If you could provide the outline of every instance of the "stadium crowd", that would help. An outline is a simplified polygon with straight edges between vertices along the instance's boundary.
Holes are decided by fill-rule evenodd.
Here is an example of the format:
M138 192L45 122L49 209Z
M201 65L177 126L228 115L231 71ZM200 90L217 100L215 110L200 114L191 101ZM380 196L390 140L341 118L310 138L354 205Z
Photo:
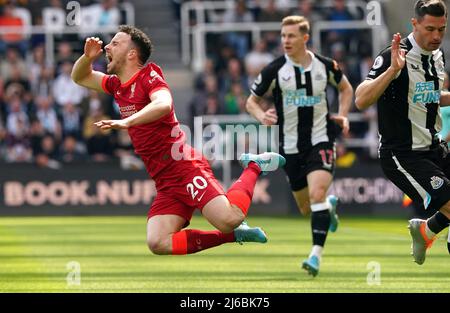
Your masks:
M74 84L70 76L74 61L78 58L82 50L83 39L73 34L58 35L56 39L55 60L50 65L45 54L45 37L40 34L33 34L28 38L22 34L3 34L0 41L0 53L2 57L0 61L0 162L34 162L41 167L59 168L62 163L89 160L100 162L125 155L133 155L130 141L126 132L101 132L93 124L96 120L112 117L119 117L111 97L91 91ZM43 9L48 8L65 11L67 1L55 0L45 1L25 0L23 1L2 1L0 9L0 26L14 25L19 26L27 25L17 12L28 12L33 25L42 25ZM123 19L116 0L102 0L100 1L79 1L82 6L95 14L99 26L119 26ZM106 71L106 60L100 57L94 65L97 70Z
M126 132L103 132L94 127L93 122L102 119L119 117L112 97L87 90L75 84L70 77L73 64L82 52L83 39L76 34L56 35L55 59L52 64L48 64L45 52L45 34L34 34L28 37L22 34L9 33L0 36L0 162L34 162L40 166L58 168L62 163L89 160L100 162L116 158L134 160L130 141ZM249 34L228 32L207 37L207 59L202 72L196 74L193 87L194 93L188 104L191 117L208 114L245 114L245 102L248 96L250 86L262 68L282 53L278 32L265 32L260 42L252 46ZM314 22L321 20L336 21L361 20L365 12L350 9L346 0L333 0L331 6L322 5L324 1L300 0L294 1L297 5L288 9L284 0L270 0L265 2L253 1L251 6L244 0L237 0L235 8L221 12L209 12L207 20L215 23L236 22L280 22L283 17L292 13L308 17L314 29ZM336 30L323 33L321 40L327 43L322 53L335 59L354 87L365 78L373 63L370 37L365 31ZM43 25L43 8L64 9L68 1L60 0L0 0L0 26L25 26L28 15L32 25ZM116 26L124 22L124 13L119 9L119 0L79 0L83 8L91 10L100 26L109 25ZM368 121L361 123L353 123L349 136L360 138L377 138L369 126L376 118L376 112L374 108L365 112ZM329 93L330 105L337 111L337 94L331 87ZM106 72L106 58L100 58L94 65L95 69ZM175 15L179 18L181 0L173 0ZM344 157L348 151L342 146L339 153ZM196 24L194 15L189 23ZM314 41L310 48L314 51Z

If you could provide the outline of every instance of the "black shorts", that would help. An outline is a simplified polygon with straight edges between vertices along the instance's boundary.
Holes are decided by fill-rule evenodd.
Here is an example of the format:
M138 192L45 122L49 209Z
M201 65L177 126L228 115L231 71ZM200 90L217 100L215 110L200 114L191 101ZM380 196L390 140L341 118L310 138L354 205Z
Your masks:
M438 210L446 203L450 200L450 155L444 159L439 148L434 150L423 152L415 152L403 153L389 151L382 154L380 158L382 168L384 173L393 183L413 200L423 205L425 209Z
M293 191L298 191L306 187L307 187L307 175L316 170L324 170L329 172L333 175L335 167L336 151L334 142L321 142L307 150L297 154L282 154L286 159L286 164L284 169L288 177L292 192Z

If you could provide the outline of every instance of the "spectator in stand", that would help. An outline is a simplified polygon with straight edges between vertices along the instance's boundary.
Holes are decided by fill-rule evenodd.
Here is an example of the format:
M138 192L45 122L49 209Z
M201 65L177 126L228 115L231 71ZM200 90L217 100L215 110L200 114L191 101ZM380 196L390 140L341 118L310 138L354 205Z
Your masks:
M212 94L209 94L206 101L206 110L204 114L207 115L214 115L221 114L221 104L220 106L218 97Z
M95 20L98 21L98 26L119 26L121 20L120 11L117 5L117 0L101 0L100 3L91 5L89 9L95 12Z
M23 56L26 53L28 44L24 37L23 32L17 32L0 35L0 54L3 54L8 47L12 46L17 47L20 51ZM15 6L13 1L8 1L3 7L3 11L0 17L0 27L23 27L24 23L21 18L14 15Z
M298 15L303 16L309 20L312 27L311 29L313 29L316 22L325 20L324 19L324 15L322 11L318 8L315 8L312 0L298 0L297 2L297 6L292 12L293 15Z
M264 67L271 62L274 58L272 54L267 51L267 44L265 40L261 40L256 44L254 48L245 58L245 67L248 78L247 84L250 86L259 74Z
M339 22L340 21L351 21L354 19L347 7L347 0L333 0L333 6L326 18L326 20L331 21ZM352 33L352 31L348 29L338 29L340 30L335 30L327 32L327 43L330 45L337 42L341 42L345 44L346 50L347 52Z
M29 40L29 47L34 48L41 45L45 45L46 41L46 34L44 33L36 33L32 34ZM33 26L44 27L43 17L40 15L36 18L36 21L32 24Z
M219 94L216 77L214 75L210 75L204 78L204 87L200 89L196 89L194 95L189 104L189 108L191 115L193 121L193 117L202 115L207 114L208 108L208 97L218 98ZM218 107L220 107L218 100L217 102ZM215 111L218 112L219 108Z
M214 61L210 58L206 59L206 60L202 71L196 74L196 76L194 80L194 90L204 90L205 88L206 82L205 82L207 78L211 76L215 76L215 68Z
M39 153L35 157L35 162L39 167L55 169L59 169L61 166L57 160L59 159L59 153L56 142L55 138L50 134L46 134L42 139Z
M19 95L13 95L10 99L6 104L7 108L7 117L6 128L8 133L14 136L18 136L19 133L21 133L21 127L29 128L29 121L28 116L25 111L25 106L21 99Z
M236 54L234 50L231 46L224 44L226 45L220 45L220 47L217 54L215 62L215 71L219 77L220 76L223 75L227 70L228 64L231 59L236 58Z
M65 105L61 114L62 126L62 130L64 137L71 136L77 139L81 139L81 121L82 121L79 107L78 107L71 103Z
M277 6L276 5L276 0L269 0L266 5L258 15L257 21L260 22L279 22L284 17L284 13L278 10Z
M279 23L285 15L285 13L281 12L277 4L278 0L269 0L266 5L261 11L258 15L257 20L259 22L275 22ZM264 37L268 47L271 52L278 48L280 42L279 39L279 31L269 31L264 33Z
M10 97L9 102L6 103L8 115L6 121L6 135L5 139L6 147L6 154L5 158L7 162L27 162L31 161L32 153L28 134L29 120L27 115L24 110L24 106L20 98L17 94Z
M39 71L39 75L36 81L32 82L32 94L36 97L40 96L45 97L53 97L54 70L52 67L42 67Z
M13 68L16 68L19 72L20 77L27 78L28 69L17 48L13 46L9 46L6 50L5 58L0 60L0 73L1 77L8 79L12 74Z
M57 52L55 57L56 69L56 73L59 74L62 72L62 67L63 63L67 62L74 63L78 57L78 54L73 51L73 48L71 44L67 41L63 41L58 44L57 48Z
M89 10L93 22L92 27L96 28L109 27L118 27L121 23L121 13L118 7L117 0L99 0L100 3L96 3L86 8L86 10ZM107 42L111 40L111 36L110 35L99 30L95 29L92 34L84 34L83 37L90 36L101 36L103 41Z
M41 45L33 48L31 52L31 58L27 59L26 66L28 72L27 75L29 81L31 85L31 88L34 93L38 84L39 78L43 69L46 65L45 60L45 49L43 45Z
M86 89L74 83L70 76L72 69L73 65L68 59L62 63L61 70L61 74L55 79L53 87L53 96L55 100L58 105L57 112L63 111L63 107L68 104L72 104L78 107L86 94Z
M225 13L223 17L223 23L252 23L254 20L253 16L248 10L245 0L237 0L234 9L228 10ZM225 35L225 39L227 43L235 49L237 56L241 59L243 59L247 53L249 48L249 39L247 34L242 32L227 32Z
M19 68L16 64L11 67L10 75L4 83L5 96L7 100L9 95L14 94L18 94L26 104L30 103L32 99L31 91L31 87L29 81L25 77L21 76L21 73Z
M245 105L248 95L246 95L242 86L239 82L233 82L231 86L230 91L225 95L224 106L224 114L241 114L246 113Z
M56 111L55 112L53 101L51 97L43 97L41 96L36 98L36 102L37 108L36 117L42 125L46 133L51 134L55 140L60 141L62 137L61 125L58 119Z
M219 90L222 94L226 94L231 91L231 87L233 83L240 83L243 89L245 90L249 88L248 84L248 80L245 73L243 71L242 66L239 60L235 58L229 60L226 72L220 77L219 86Z
M83 150L80 146L75 137L68 135L70 136L66 136L61 147L61 150L59 155L60 157L60 161L64 163L78 162L86 160L86 156L83 152Z
M6 143L6 153L5 158L6 162L32 162L32 152L28 135L27 131L28 127L28 120L18 118L15 122L15 133L8 132L5 139Z
M44 128L41 123L38 119L33 119L30 124L30 129L29 133L30 137L30 145L32 150L32 154L35 156L39 154L41 150L41 144L42 140L46 134Z
M106 161L112 156L113 148L111 137L111 130L106 131L100 130L100 128L96 127L94 123L101 120L108 120L111 118L104 114L99 102L91 102L91 105L89 114L84 121L83 134L84 139L87 144L87 150L89 155L93 161L99 162Z

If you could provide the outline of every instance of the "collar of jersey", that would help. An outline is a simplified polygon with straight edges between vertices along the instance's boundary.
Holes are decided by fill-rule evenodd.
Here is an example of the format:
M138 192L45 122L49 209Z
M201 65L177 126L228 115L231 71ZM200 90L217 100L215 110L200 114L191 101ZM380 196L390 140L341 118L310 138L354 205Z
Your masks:
M294 66L299 67L301 72L307 71L311 70L312 65L315 58L315 56L311 51L307 50L307 52L311 57L312 59L310 64L309 64L307 68L304 68L301 64L295 63L292 59L291 60L287 54L285 54L285 56L286 60Z
M122 84L121 83L121 88L125 88L132 84L136 79L139 74L141 73L142 69L140 70L133 75L128 81Z
M410 41L414 49L416 49L420 54L427 55L432 55L434 51L428 51L421 48L416 41L412 32L408 36L408 38ZM438 48L437 50L439 50Z

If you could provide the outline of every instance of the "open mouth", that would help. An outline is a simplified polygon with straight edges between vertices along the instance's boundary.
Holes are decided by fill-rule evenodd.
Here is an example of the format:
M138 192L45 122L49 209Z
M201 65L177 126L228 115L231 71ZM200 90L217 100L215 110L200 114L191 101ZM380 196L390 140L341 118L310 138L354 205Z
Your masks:
M112 60L112 56L108 54L106 56L107 61L110 63Z

